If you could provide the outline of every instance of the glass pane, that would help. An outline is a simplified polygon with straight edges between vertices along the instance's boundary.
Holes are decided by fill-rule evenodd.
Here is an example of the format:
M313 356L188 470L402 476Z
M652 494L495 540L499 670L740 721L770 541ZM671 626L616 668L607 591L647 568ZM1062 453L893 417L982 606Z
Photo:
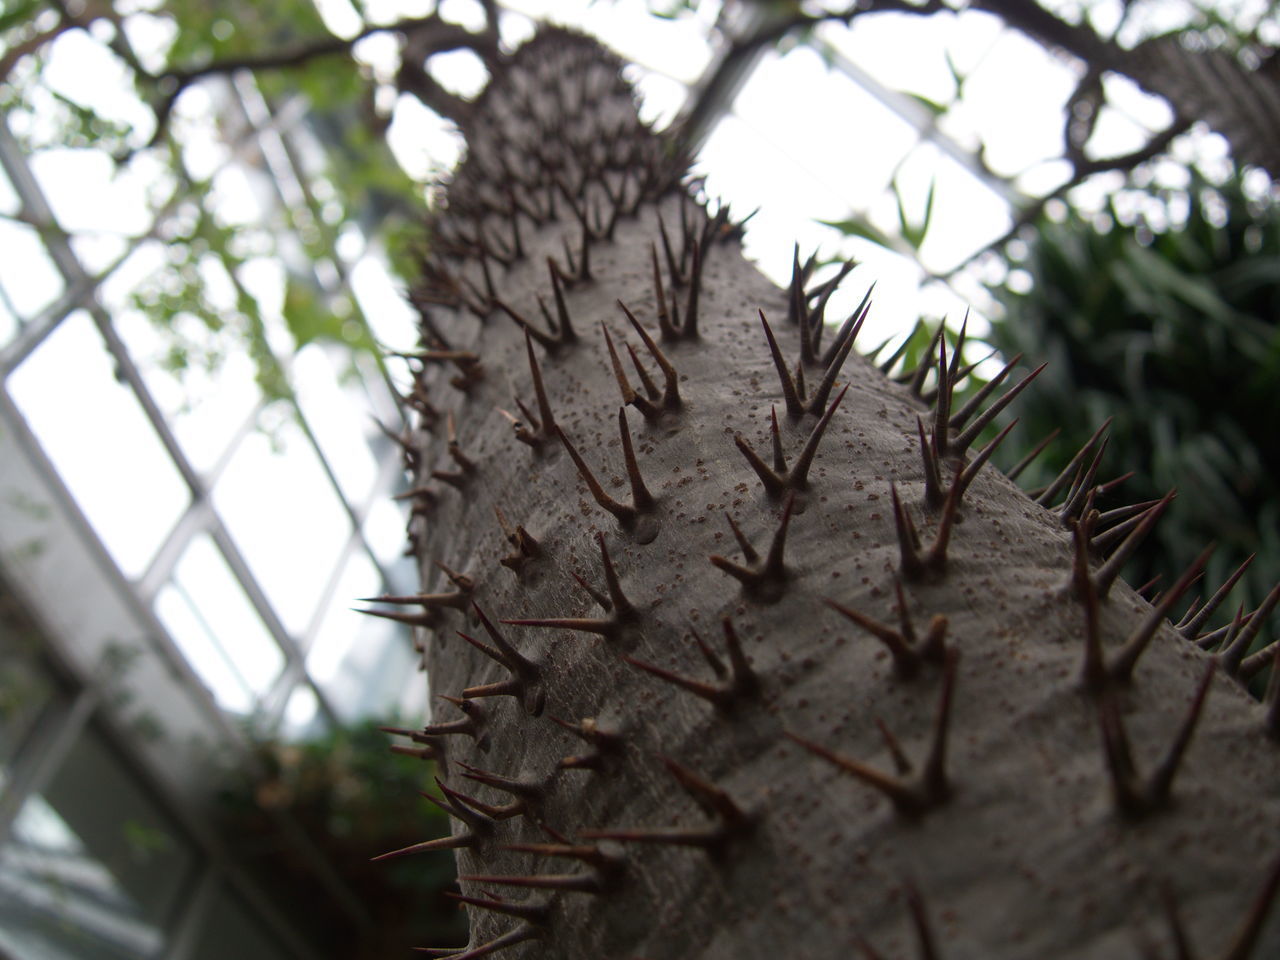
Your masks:
M323 472L317 456L295 421L290 417L243 438L213 493L214 505L285 626L293 635L301 635L322 598L322 591L337 562L350 528L349 520Z
M363 528L366 540L379 561L388 566L394 564L402 555L408 543L406 529L406 511L388 495L383 495L375 500L370 506Z
M0 270L0 284L5 298L22 319L29 319L54 300L63 290L64 282L35 229L27 225L0 217L0 247L5 253L3 266Z
M183 591L169 583L158 592L154 606L156 614L190 665L200 677L223 709L237 714L248 714L253 709L253 700L247 685L196 611L190 599Z
M175 579L250 689L258 696L265 694L284 665L284 655L238 583L220 552L208 537L200 537L191 544L177 565Z
M323 728L319 716L319 703L314 691L310 686L299 684L288 697L283 717L283 733L286 738L294 740L307 739L321 732Z
M0 946L19 960L69 960L73 958L150 958L163 946L163 934L188 883L195 861L193 849L92 726L83 732L44 792L27 800L14 821L11 840L0 852Z
M126 576L139 576L188 503L188 489L129 388L116 379L114 364L88 314L79 310L66 319L8 379L12 395L62 479Z
M342 720L349 721L387 706L397 697L409 670L411 642L406 626L360 614L351 609L354 599L378 595L382 588L379 573L369 558L361 553L349 561L330 600L323 623L307 655L306 668L325 694Z
M147 180L129 169L119 170L109 155L101 150L51 148L36 153L30 160L31 170L42 189L60 227L69 233L79 233L135 236L145 234L151 225L150 205L148 201Z
M368 322L374 336L380 344L394 349L412 350L418 341L417 317L402 293L404 283L390 273L383 256L370 253L357 261L350 273L350 286L361 311Z
M253 361L246 355L244 334L232 328L214 331L192 314L181 310L170 317L163 306L153 306L153 319L134 305L134 297L150 303L158 296L157 286L166 287L177 282L178 271L167 261L164 244L149 242L140 245L103 285L101 295L115 326L188 459L197 470L206 471L213 467L251 415L260 398Z
M291 375L300 407L323 455L349 500L358 504L367 497L376 477L376 465L365 438L373 428L363 395L351 385L341 385L331 355L318 345L312 344L300 351L294 359Z
M290 956L246 909L242 903L225 890L220 890L212 905L191 956L193 960L279 960Z

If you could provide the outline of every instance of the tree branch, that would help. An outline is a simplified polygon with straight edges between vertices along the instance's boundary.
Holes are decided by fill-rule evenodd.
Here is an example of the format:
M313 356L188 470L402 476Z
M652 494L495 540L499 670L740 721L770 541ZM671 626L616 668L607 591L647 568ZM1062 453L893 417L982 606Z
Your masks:
M1153 135L1150 141L1140 149L1126 154L1101 159L1072 161L1072 176L1048 194L1038 198L1020 211L1010 228L1000 237L976 252L936 279L949 280L984 254L999 249L1016 237L1019 232L1039 216L1049 201L1059 198L1094 174L1117 170L1129 171L1140 164L1152 159L1167 150L1172 140L1190 128L1191 121L1179 119L1160 133Z
M156 145L165 135L172 111L180 94L193 83L210 76L230 74L240 70L259 71L277 70L300 66L318 58L349 53L355 44L374 34L390 32L402 34L406 41L406 48L424 59L434 54L461 48L473 49L488 61L497 55L496 39L491 26L482 34L474 34L460 26L443 20L434 13L425 17L404 19L391 24L370 25L349 39L332 36L308 41L268 53L254 53L224 59L197 66L169 69L151 78L161 85L165 95L155 107L157 126L147 147ZM463 111L466 104L431 81L423 88L431 99L424 97L416 84L407 88L431 107L452 117L448 110ZM425 76L423 68L417 64L416 71Z

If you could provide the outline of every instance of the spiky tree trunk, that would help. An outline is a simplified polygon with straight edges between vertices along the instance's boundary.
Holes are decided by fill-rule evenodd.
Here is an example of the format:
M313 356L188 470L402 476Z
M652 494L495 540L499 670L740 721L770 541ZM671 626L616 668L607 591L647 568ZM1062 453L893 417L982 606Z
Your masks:
M1242 656L1268 611L1258 611L1217 658L1193 644L1202 620L1178 630L1164 618L1196 569L1154 609L1115 575L1127 553L1169 503L1100 516L1092 507L1096 443L1081 453L1082 468L1034 501L988 464L973 441L1003 398L983 412L950 407L957 364L945 354L905 383L891 382L852 348L862 313L831 334L822 324L831 284L813 285L800 265L789 293L774 288L743 260L735 224L690 196L678 150L639 123L618 61L588 39L549 28L504 63L465 126L470 153L446 191L419 289L425 349L412 399L420 426L405 443L418 482L411 531L426 591L391 609L420 626L438 719L416 736L437 752L453 836L408 850L456 847L472 942L454 958L829 958L853 955L940 958L1276 957L1280 928L1262 923L1280 874L1280 766L1276 699L1260 706L1237 681L1262 669L1269 655Z

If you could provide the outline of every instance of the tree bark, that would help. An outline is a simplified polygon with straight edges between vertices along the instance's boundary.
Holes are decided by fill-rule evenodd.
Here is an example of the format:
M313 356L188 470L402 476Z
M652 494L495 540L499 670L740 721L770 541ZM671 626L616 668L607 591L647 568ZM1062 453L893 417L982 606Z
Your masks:
M549 27L501 65L464 125L470 152L443 194L418 288L424 342L412 398L417 425L404 442L416 489L410 539L421 564L424 594L388 608L418 627L437 710L419 736L437 756L473 933L470 948L438 955L579 958L946 958L1272 957L1280 950L1280 926L1262 922L1279 877L1280 777L1276 706L1257 703L1235 679L1264 665L1236 644L1212 658L1114 575L1125 550L1121 518L1092 510L1093 473L1036 503L984 460L973 437L980 414L948 408L956 371L946 354L908 383L892 382L853 349L857 315L838 332L823 326L824 291L799 263L791 291L777 290L742 257L737 226L688 187L679 147L640 124L618 60L588 39ZM1134 514L1154 523L1167 503Z

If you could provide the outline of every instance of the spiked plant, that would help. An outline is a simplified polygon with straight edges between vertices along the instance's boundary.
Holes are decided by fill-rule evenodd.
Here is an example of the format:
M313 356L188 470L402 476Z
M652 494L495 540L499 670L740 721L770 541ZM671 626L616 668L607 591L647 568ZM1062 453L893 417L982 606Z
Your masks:
M1280 927L1265 918L1280 878L1280 689L1258 704L1238 681L1267 667L1271 651L1242 656L1280 595L1276 591L1213 657L1166 618L1186 603L1204 556L1151 607L1118 574L1170 502L1100 514L1095 442L1037 504L987 461L1006 434L975 450L978 434L1030 380L1003 376L973 404L952 404L961 354L941 344L920 372L893 383L853 349L867 305L829 331L822 312L831 288L797 260L789 291L776 290L741 257L738 224L697 196L678 145L640 124L618 60L585 37L547 28L501 64L462 126L470 147L431 223L431 250L412 296L421 313L423 349L413 356L412 425L401 438L413 483L410 540L423 576L422 594L387 598L386 612L415 624L440 716L413 737L433 750L452 837L408 848L455 847L471 928L470 946L427 951L449 957L665 958L1086 958L1139 956L1262 960L1280 951Z

